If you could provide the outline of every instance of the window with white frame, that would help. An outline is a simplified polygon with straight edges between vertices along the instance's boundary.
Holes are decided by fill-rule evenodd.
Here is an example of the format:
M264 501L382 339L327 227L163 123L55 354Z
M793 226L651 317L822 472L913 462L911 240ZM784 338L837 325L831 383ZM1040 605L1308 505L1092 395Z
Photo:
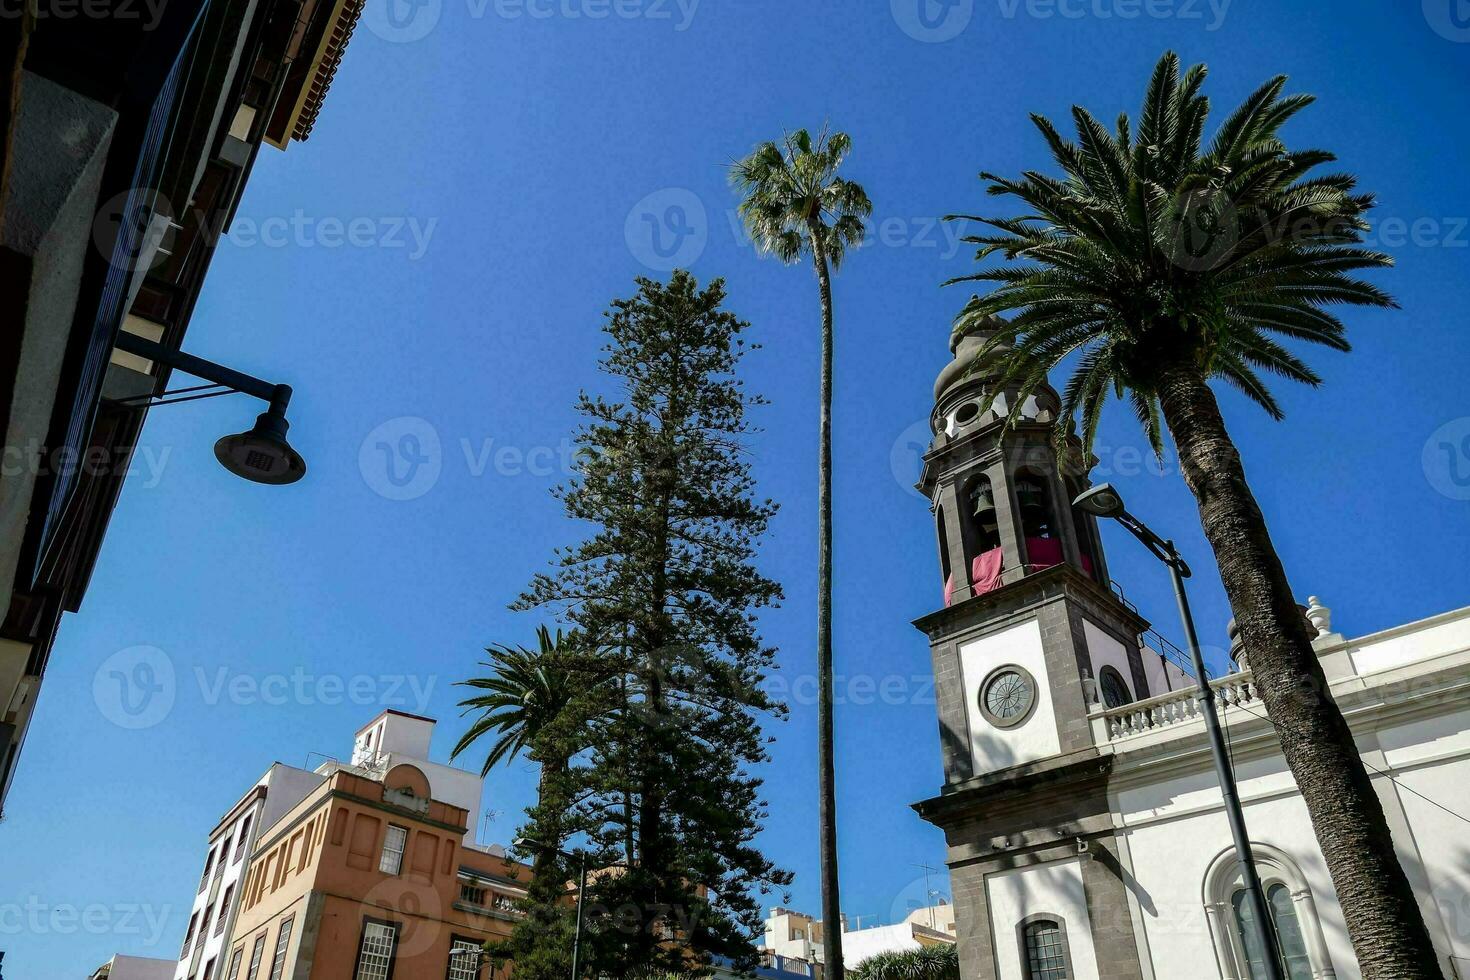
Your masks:
M367 921L364 926L357 968L354 976L356 980L387 980L392 966L397 936L397 927L390 923Z
M400 874L408 832L406 828L394 825L388 827L380 862L380 871L392 875Z
M471 940L454 939L451 944L447 974L447 980L478 980L481 945Z
M1270 924L1279 953L1278 966L1285 980L1306 980L1332 974L1332 966L1310 888L1295 862L1281 850L1264 844L1252 844L1253 859L1263 886ZM1205 876L1204 894L1207 919L1223 976L1248 980L1263 980L1268 977L1264 933L1254 914L1233 847L1216 856Z

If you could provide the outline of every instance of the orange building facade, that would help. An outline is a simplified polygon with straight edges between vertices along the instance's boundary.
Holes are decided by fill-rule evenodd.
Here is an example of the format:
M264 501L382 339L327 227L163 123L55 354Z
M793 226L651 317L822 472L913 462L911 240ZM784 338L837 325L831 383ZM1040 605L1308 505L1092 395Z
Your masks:
M509 968L484 962L478 952L486 941L508 937L515 921L512 902L524 895L530 869L495 850L466 845L468 810L432 797L426 773L411 763L398 763L376 778L373 770L339 765L318 788L262 832L247 871L238 915L218 980L502 980L510 975Z

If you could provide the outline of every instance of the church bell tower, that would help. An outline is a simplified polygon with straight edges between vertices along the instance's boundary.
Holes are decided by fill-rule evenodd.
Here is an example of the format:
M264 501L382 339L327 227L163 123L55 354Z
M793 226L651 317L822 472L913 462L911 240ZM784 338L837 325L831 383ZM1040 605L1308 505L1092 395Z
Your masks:
M1095 962L1075 965L1072 976L1098 976L1096 961L1106 961L1108 978L1141 977L1130 922L1116 911L1127 907L1107 789L1111 758L1095 744L1091 712L1163 693L1165 684L1141 654L1139 635L1148 627L1112 590L1095 519L1070 504L1087 487L1085 453L1070 435L1059 458L1055 428L1062 424L1058 392L1045 384L1021 401L1015 386L992 392L998 375L975 357L994 331L977 330L956 341L935 385L931 443L918 489L930 500L940 555L934 593L940 608L915 622L930 641L934 669L944 781L940 795L915 805L920 815L946 832L962 954L962 977L992 980L1027 976L1022 945L1026 916L1042 911L1073 934L1068 955ZM1019 404L1018 421L1006 419Z

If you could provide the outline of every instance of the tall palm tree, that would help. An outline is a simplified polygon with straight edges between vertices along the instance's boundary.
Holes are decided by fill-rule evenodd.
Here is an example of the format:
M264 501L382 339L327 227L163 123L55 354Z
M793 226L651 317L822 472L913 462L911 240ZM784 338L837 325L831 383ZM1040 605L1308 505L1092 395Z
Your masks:
M1000 376L994 390L1019 382L1018 406L1065 357L1077 356L1064 396L1064 414L1081 417L1083 441L1090 446L1109 392L1128 397L1156 451L1162 452L1162 427L1173 434L1185 482L1194 495L1264 703L1315 827L1365 978L1439 977L1436 956L1408 881L1396 858L1389 828L1342 714L1331 698L1305 625L1209 383L1224 380L1277 419L1283 412L1262 379L1262 372L1316 386L1320 378L1280 338L1348 350L1344 326L1328 306L1393 307L1391 297L1351 274L1392 264L1386 255L1361 247L1373 196L1355 192L1356 179L1348 174L1308 175L1335 157L1321 150L1289 150L1278 134L1285 123L1314 100L1308 95L1283 95L1284 76L1265 83L1225 120L1207 146L1201 141L1210 105L1200 92L1207 70L1199 65L1181 75L1178 57L1169 52L1155 69L1135 135L1125 114L1111 133L1082 108L1073 108L1078 142L1068 142L1044 117L1032 116L1065 176L1059 179L1031 171L1014 180L983 173L991 194L1020 199L1021 216L978 220L994 229L972 237L982 259L998 255L1007 261L958 280L995 282L992 293L970 300L955 329L987 336L975 360Z
M764 142L731 168L731 181L743 197L739 210L757 247L791 264L810 254L819 285L822 321L820 398L818 622L819 740L819 807L822 902L824 922L824 959L829 980L843 980L837 860L831 636L831 483L831 427L833 336L832 272L839 269L849 247L861 243L865 231L862 219L872 213L872 205L861 186L837 174L852 145L847 134L823 132L814 140L805 129L785 135L781 143Z

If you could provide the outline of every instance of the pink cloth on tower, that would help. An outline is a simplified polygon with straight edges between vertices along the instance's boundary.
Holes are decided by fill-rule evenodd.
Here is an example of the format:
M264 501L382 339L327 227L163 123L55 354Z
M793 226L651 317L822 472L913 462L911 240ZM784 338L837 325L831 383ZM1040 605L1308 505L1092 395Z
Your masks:
M976 557L972 563L973 594L978 596L993 590L1001 584L1001 577L1004 556L1002 548L995 548Z

